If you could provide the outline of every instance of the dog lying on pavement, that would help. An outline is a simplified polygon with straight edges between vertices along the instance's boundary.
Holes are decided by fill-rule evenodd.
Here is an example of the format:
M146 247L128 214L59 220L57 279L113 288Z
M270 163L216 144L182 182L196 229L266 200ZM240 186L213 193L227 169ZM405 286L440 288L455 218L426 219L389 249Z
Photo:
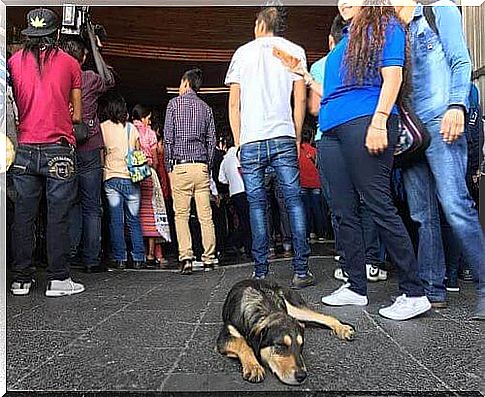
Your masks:
M265 365L274 373L281 382L291 385L298 385L304 382L307 377L307 372L302 355L304 343L304 323L312 323L329 327L337 337L343 340L352 340L355 334L353 326L342 323L335 318L315 311L309 308L301 296L295 291L281 287L273 282L262 280L246 280L236 283L229 293L225 301L222 314L224 323L217 341L217 348L218 352L229 357L239 359L242 366L242 375L245 380L252 382L261 382L265 377Z

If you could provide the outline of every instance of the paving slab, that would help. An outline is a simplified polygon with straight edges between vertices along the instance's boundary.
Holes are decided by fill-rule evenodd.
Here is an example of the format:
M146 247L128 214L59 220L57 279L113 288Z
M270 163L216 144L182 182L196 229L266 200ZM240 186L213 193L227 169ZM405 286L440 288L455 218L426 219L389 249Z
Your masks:
M328 329L307 327L304 354L310 378L300 387L290 387L282 384L270 373L262 384L255 385L244 381L240 373L240 364L217 353L214 349L222 321L221 312L226 295L235 283L252 275L252 266L223 266L211 272L197 272L188 278L171 271L114 271L99 275L74 272L73 278L86 284L86 293L66 298L49 299L44 296L45 281L40 270L37 286L28 297L7 297L8 388L16 390L152 390L175 391L310 391L314 390L355 391L429 390L444 393L451 391L476 390L480 387L483 335L479 324L470 320L476 300L473 284L462 283L462 292L449 296L449 308L442 310L433 310L419 318L400 323L386 320L377 315L379 308L390 304L399 293L397 281L391 270L389 281L369 285L370 304L364 308L331 308L321 304L321 297L342 285L331 276L336 265L331 258L312 258L310 265L319 285L302 290L302 295L312 308L334 316L357 327L357 338L352 342L343 342L334 337ZM275 261L271 267L274 279L286 285L292 277L291 261Z

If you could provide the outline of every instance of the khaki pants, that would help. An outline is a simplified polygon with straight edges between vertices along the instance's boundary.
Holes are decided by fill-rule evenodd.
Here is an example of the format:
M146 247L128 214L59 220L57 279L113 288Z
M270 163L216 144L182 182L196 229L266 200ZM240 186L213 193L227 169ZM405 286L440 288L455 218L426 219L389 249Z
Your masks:
M215 259L216 246L216 242L210 202L209 174L207 164L195 163L193 164L186 164L176 165L170 175L175 216L176 230L179 248L179 260L193 260L192 240L189 226L189 222L191 203L192 198L195 197L198 219L201 226L202 241L204 249L202 260L205 263L210 263Z

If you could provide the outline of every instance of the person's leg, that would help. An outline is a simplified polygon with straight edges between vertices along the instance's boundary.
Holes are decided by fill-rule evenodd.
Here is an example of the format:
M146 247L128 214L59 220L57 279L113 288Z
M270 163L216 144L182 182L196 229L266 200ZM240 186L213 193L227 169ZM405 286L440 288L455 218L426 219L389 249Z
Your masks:
M311 189L302 188L301 191L301 196L305 210L305 214L307 225L307 230L306 234L307 238L309 238L311 233L315 230L312 227L313 222L312 221L312 208L311 208L313 204L312 199L312 194Z
M278 183L284 196L286 210L288 215L294 252L294 257L293 261L294 273L300 277L308 273L308 260L310 253L310 248L306 237L307 229L305 211L300 192L301 188L296 145L294 139L288 138L280 138L269 141L270 155L270 163L276 172Z
M175 219L176 233L179 249L179 261L183 261L188 260L192 261L194 258L192 247L192 239L189 224L191 206L191 202L193 194L193 188L194 184L191 176L188 171L187 165L177 165L170 175L173 200L173 206L175 214Z
M344 254L342 246L340 240L338 230L338 223L332 203L330 190L329 183L325 177L325 171L323 166L325 159L325 147L328 143L322 139L317 143L318 156L319 172L323 195L327 205L328 205L330 212L330 222L333 229L334 238L335 242L335 249L337 256L340 256L339 261L341 265L345 265L344 258Z
M344 148L342 152L353 183L358 190L375 223L378 228L378 232L382 239L394 264L399 268L399 286L402 293L409 297L422 297L424 293L423 285L418 276L418 267L411 241L402 221L398 215L397 210L393 203L390 188L390 181L394 149L399 134L397 117L391 116L388 123L388 148L381 154L377 156L371 155L365 147L365 141L368 127L371 121L371 117L363 117L350 122L343 126L338 128L338 135ZM350 260L350 253L345 245L346 258L348 263ZM365 271L362 267L363 273L365 278Z
M314 228L314 232L318 238L323 238L326 233L326 213L324 213L322 198L321 189L311 189L311 193L310 197L312 205L310 207L310 215L313 222Z
M130 235L132 252L131 251L133 262L145 262L145 249L142 230L139 215L141 199L141 195L140 186L131 182L128 178L122 181L123 186L124 210L126 221Z
M275 194L278 206L279 217L280 223L280 230L282 239L282 243L285 253L290 253L292 246L292 233L290 223L289 214L285 199L285 195L283 189L278 180L276 180L275 187Z
M38 173L37 165L39 153L19 145L16 152L15 161L10 171L11 172L16 192L16 197L14 209L14 221L12 231L12 247L17 247L13 251L13 262L12 269L14 282L23 283L30 283L33 278L35 270L33 263L34 241L34 229L39 207L42 191L43 179Z
M249 257L251 254L252 239L251 238L251 229L249 221L250 217L248 200L245 193L240 193L231 197L235 207L237 215L239 219L240 226L240 230L242 237L243 243L246 253Z
M216 238L212 214L212 210L210 200L210 184L208 166L204 164L192 164L190 174L194 182L194 195L196 206L198 219L201 227L202 243L204 250L202 257L202 261L207 264L211 265L214 261L216 253Z
M240 161L242 169L242 174L249 204L251 229L252 235L252 252L255 264L255 277L265 277L268 272L268 244L269 240L268 236L267 211L267 193L265 187L265 172L269 160L267 146L267 141L261 141L242 145L240 155Z
M47 279L50 281L55 280L62 281L70 278L70 269L68 260L71 248L69 239L60 238L60 236L69 236L69 218L77 191L75 188L77 183L75 164L75 154L73 148L56 145L50 145L42 149L40 163L41 167L40 171L46 178L47 218L47 246L48 258Z
M100 150L85 152L78 152L78 175L80 199L82 211L82 252L84 265L87 267L99 266L100 262L101 244L101 223L102 213L101 202L102 168Z
M349 276L350 290L364 299L355 299L365 305L367 301L367 284L365 268L365 256L363 234L358 211L360 197L353 185L343 153L347 148L342 144L335 130L324 134L320 142L319 149L321 154L322 162L320 162L321 169L331 200L331 208L338 221L338 237L341 242L346 254L346 266L345 270Z
M126 262L127 258L126 244L124 232L125 231L124 202L124 196L122 191L121 180L118 178L112 178L104 182L104 188L108 205L109 217L109 230L111 246L111 260Z
M443 240L444 253L446 266L446 291L456 292L459 291L458 282L458 273L461 255L461 246L453 234L452 228L448 223L440 208L441 233Z
M419 235L418 244L418 259L419 275L423 283L426 294L430 300L438 302L446 300L446 290L444 285L445 269L445 260L441 233L441 229L438 204L434 179L428 164L426 160L421 160L402 171L403 179L411 218L418 224L418 231Z
M455 143L449 144L444 142L440 133L441 116L426 124L431 136L431 143L426 153L432 173L434 177L439 200L447 221L453 230L453 234L461 246L465 260L471 267L475 278L479 280L480 300L485 300L485 279L479 275L485 275L484 232L479 222L478 213L470 196L466 184L467 150L466 136L461 136Z

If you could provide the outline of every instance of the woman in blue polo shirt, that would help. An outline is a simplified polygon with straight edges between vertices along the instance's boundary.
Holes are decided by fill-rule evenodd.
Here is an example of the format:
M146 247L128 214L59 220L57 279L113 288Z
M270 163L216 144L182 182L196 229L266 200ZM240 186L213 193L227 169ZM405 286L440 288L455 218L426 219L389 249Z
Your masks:
M333 198L333 209L340 223L339 234L346 256L349 275L348 283L330 295L322 298L323 303L334 306L355 305L363 306L368 304L363 235L357 209L360 196L362 196L378 228L380 236L392 260L399 268L399 286L402 294L392 306L379 310L380 315L396 320L405 320L426 312L431 306L425 295L418 273L417 264L411 241L392 201L390 187L390 176L393 163L393 153L398 137L398 111L395 103L402 84L406 53L406 37L405 32L392 7L367 6L359 8L343 38L327 57L319 122L322 133L323 162L322 167Z

